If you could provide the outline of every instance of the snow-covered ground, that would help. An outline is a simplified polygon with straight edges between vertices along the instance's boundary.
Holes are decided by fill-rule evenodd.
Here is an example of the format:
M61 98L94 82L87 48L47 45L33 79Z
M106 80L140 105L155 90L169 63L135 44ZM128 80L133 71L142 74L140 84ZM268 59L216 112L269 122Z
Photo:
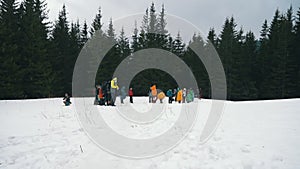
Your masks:
M117 157L104 151L94 144L85 133L77 119L74 104L69 107L62 106L62 98L56 99L23 100L13 101L0 101L0 168L11 169L74 169L180 169L298 169L300 165L300 99L245 102L225 102L226 106L218 128L210 140L203 145L198 142L199 130L197 124L182 142L175 148L162 155L152 158L136 160ZM145 132L142 125L131 122L122 122L114 111L115 107L99 107L99 111L103 112L104 119L116 130L121 134L126 135L138 136L137 133L141 133L141 137L152 137L168 128L173 123L156 123L156 128L152 127ZM160 121L169 121L176 118L177 103L169 106L173 113L160 116ZM210 100L201 100L199 105L201 109L199 121L202 115L209 112ZM134 106L139 109L148 108L147 98L135 98ZM127 125L128 129L121 130L120 125ZM130 105L126 102L125 107Z

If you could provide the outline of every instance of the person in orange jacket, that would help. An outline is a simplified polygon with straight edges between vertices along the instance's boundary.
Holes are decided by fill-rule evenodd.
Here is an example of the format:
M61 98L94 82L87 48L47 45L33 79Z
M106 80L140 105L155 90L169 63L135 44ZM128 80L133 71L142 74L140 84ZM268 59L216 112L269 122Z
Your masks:
M160 103L163 103L163 99L166 97L164 92L162 91L160 92L159 92L157 96L160 101Z
M151 89L152 103L155 103L157 99L157 92L156 85L155 85L151 86L150 90Z
M177 97L176 98L178 103L181 103L183 95L182 97L182 93L183 94L181 89L179 88L178 87Z

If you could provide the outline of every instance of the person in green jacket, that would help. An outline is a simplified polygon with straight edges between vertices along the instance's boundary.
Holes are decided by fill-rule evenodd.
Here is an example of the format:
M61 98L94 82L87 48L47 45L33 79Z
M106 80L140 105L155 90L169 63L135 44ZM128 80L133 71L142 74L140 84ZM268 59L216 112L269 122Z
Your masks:
M189 90L188 88L186 99L187 103L193 102L194 100L194 91L190 88Z

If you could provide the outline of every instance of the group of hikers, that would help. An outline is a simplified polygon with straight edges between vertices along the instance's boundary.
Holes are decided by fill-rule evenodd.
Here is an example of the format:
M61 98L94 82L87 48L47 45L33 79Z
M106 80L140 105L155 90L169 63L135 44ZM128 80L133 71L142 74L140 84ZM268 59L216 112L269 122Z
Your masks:
M134 93L132 88L130 87L127 94L126 90L124 86L119 90L118 82L116 77L110 81L106 81L101 84L102 85L97 85L95 86L96 90L95 95L95 99L94 104L97 105L115 106L116 100L116 98L119 92L120 98L120 103L123 104L126 97L128 95L130 99L129 100L130 103L133 103L133 99ZM149 103L156 103L157 100L160 100L160 103L163 103L163 101L167 96L168 98L168 102L170 105L174 101L180 103L189 103L194 101L195 95L195 94L192 88L188 89L184 88L183 89L179 88L179 87L172 90L173 89L168 89L166 93L165 93L161 90L156 88L155 84L150 87L148 95L149 97ZM70 96L66 93L63 99L63 103L67 106L71 105ZM199 98L201 98L201 87L200 89Z
M110 81L106 81L101 84L103 85L96 85L96 95L94 104L97 105L115 106L116 99L119 88L116 76L115 78L114 78ZM120 90L120 99L122 104L123 104L127 94L126 93L125 87L123 86ZM130 103L133 103L133 91L131 87L128 92L128 96L130 97Z
M119 90L118 82L116 77L110 81L106 81L101 84L102 85L96 85L95 88L95 99L94 104L97 105L115 106L117 94L118 95L119 93L120 97L120 103L123 104L126 97L128 95L130 99L129 100L130 103L133 103L133 99L134 93L132 88L130 87L127 94L125 87L124 86ZM160 103L163 103L164 98L168 96L168 102L170 105L174 101L180 103L189 103L194 101L194 97L195 97L194 91L190 88L190 89L183 88L169 89L166 93L166 94L162 91L156 88L156 85L151 85L148 95L149 97L149 103L156 103L157 100L160 100Z
M172 104L173 101L180 103L189 103L194 101L195 95L193 89L191 89L191 88L187 90L186 88L181 89L181 88L169 89L166 93L166 94L162 91L158 89L156 89L156 85L152 85L150 88L149 94L149 103L156 103L157 100L160 100L160 103L163 103L163 99L166 97L168 97L168 103L171 104Z

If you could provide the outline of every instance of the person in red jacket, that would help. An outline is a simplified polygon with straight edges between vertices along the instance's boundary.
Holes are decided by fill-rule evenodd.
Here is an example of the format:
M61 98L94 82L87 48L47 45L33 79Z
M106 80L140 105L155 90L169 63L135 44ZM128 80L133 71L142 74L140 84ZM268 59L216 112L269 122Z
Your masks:
M133 103L133 89L131 87L129 90L130 103Z
M101 85L100 87L99 85L98 92L98 99L99 105L105 105L104 96L103 90Z

